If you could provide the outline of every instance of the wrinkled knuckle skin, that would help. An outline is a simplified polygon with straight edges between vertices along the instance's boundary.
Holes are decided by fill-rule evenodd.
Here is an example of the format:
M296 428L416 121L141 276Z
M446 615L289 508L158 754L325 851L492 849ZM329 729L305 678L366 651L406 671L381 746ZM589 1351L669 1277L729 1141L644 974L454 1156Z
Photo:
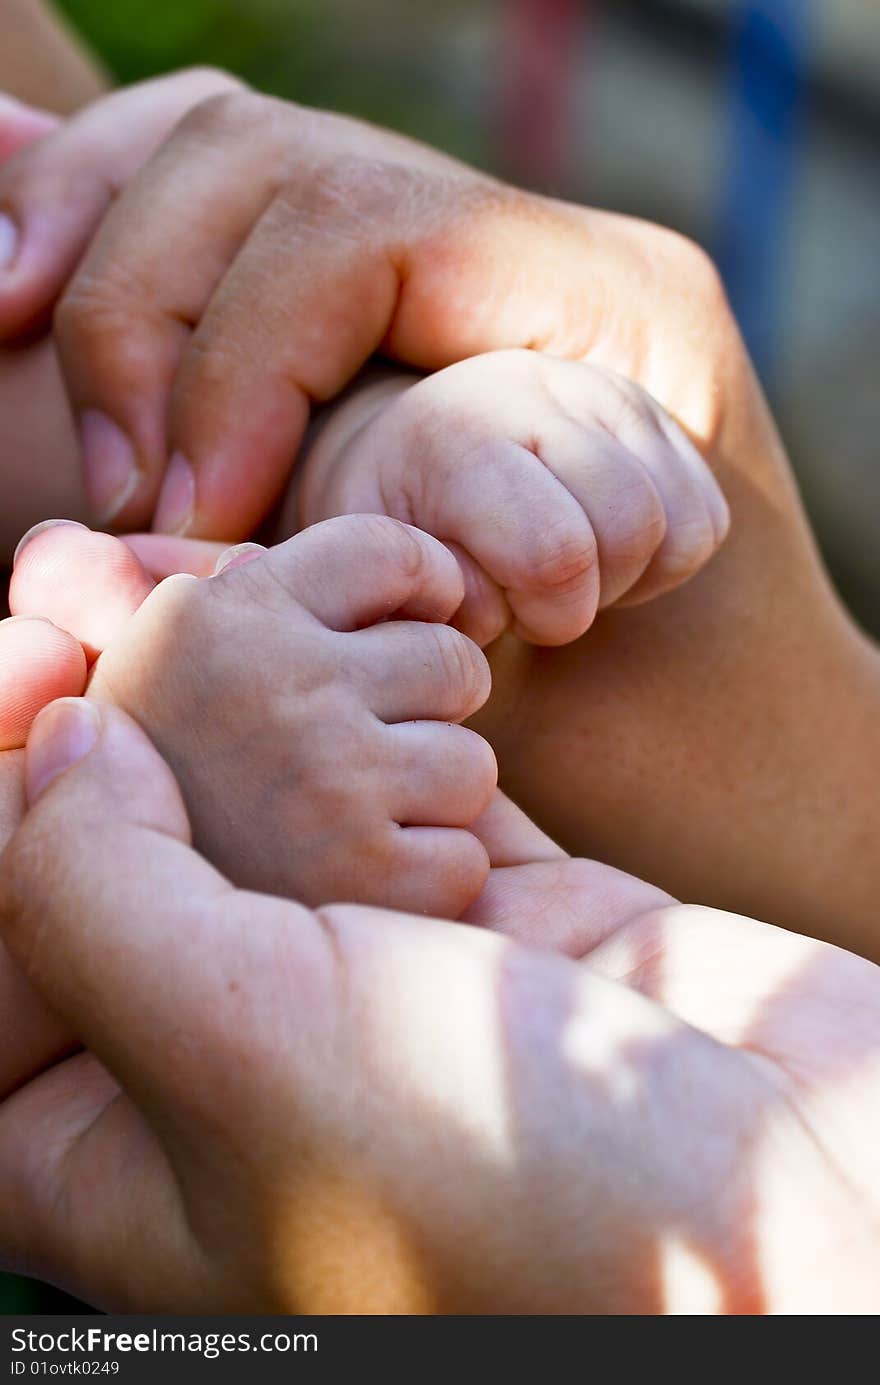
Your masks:
M101 279L83 275L75 279L62 296L55 308L53 316L53 329L56 336L64 345L84 348L88 345L107 342L113 344L114 360L125 359L127 345L131 340L133 314L130 294L125 283L116 275L109 275Z
M414 529L399 520L389 518L377 532L377 540L393 547L394 558L405 578L416 585L425 574L427 566L426 542L418 537ZM392 531L386 526L394 526Z
M425 179L419 172L403 163L363 156L341 156L332 162L321 165L304 184L301 178L289 178L281 191L282 198L296 207L306 207L315 218L348 221L355 217L358 222L384 223L390 214L397 216L412 203Z
M438 687L438 701L452 709L462 718L483 705L489 694L490 678L487 661L470 639L451 627L436 625L425 627L425 637L433 640L437 657L438 676L442 681L442 690Z
M615 521L605 537L602 559L617 564L644 567L661 547L667 532L666 512L661 499L653 488L642 484L631 487L622 498Z
M718 546L713 526L707 513L695 513L676 526L671 532L673 540L662 554L662 569L671 576L683 576L698 570L712 557Z
M320 538L320 546L327 552L351 550L355 545L365 563L378 563L387 571L399 570L415 587L424 573L427 561L426 540L420 539L414 530L402 521L388 516L375 514L340 515L313 526L314 539Z
M580 588L597 569L598 561L595 544L590 534L581 532L568 524L549 528L536 544L524 563L524 575L528 585L551 594L563 595Z
M403 576L415 585L424 574L426 563L426 553L425 544L411 527L400 520L382 514L345 517L344 522L352 527L355 534L361 538L365 545L375 550L377 557L396 566Z

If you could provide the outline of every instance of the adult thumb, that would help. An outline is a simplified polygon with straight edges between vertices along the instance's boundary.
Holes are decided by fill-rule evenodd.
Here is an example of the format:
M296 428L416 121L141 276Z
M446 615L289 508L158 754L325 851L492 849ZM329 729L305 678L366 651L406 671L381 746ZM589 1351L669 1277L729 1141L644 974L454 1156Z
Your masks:
M174 1105L176 1091L184 1097L193 1080L185 1045L169 1079L168 1045L157 1042L157 1035L180 1035L181 1018L200 1006L199 984L209 990L208 1009L217 1003L210 933L217 899L232 888L189 847L189 825L182 799L171 771L136 723L112 706L70 697L53 703L36 717L26 751L27 813L0 860L0 936L36 990L144 1107Z

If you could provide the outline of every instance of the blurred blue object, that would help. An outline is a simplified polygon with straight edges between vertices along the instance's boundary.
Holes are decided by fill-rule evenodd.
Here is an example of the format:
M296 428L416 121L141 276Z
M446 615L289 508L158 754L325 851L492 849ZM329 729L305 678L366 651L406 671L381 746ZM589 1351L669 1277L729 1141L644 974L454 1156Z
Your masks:
M728 291L759 373L769 381L778 355L779 313L791 226L792 195L798 159L812 26L813 0L736 0L731 22L729 94L725 179L721 194L719 237L716 254Z

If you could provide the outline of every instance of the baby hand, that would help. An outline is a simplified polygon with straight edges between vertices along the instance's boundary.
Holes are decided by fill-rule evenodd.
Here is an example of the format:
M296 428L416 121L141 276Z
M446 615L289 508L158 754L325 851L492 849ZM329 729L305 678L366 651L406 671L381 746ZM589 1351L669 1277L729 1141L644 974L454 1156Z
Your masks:
M311 904L350 899L456 918L480 892L488 871L487 852L467 828L486 806L495 784L495 758L483 739L457 724L481 706L489 692L489 672L482 654L467 638L444 623L460 604L464 587L456 561L436 540L385 517L351 516L316 526L272 550L236 549L220 574L204 581L181 575L155 586L133 554L118 540L66 523L38 530L20 549L9 596L14 612L43 615L75 635L96 660L89 695L117 703L137 719L172 766L185 795L199 849L243 886L287 895Z
M605 369L527 351L511 349L475 357L420 380L391 373L354 392L331 412L307 456L285 516L286 531L343 513L384 513L414 524L454 547L466 573L466 599L455 623L484 645L508 627L535 644L557 645L576 639L589 628L599 608L648 600L681 584L706 564L728 532L727 504L708 466L680 428L642 388Z

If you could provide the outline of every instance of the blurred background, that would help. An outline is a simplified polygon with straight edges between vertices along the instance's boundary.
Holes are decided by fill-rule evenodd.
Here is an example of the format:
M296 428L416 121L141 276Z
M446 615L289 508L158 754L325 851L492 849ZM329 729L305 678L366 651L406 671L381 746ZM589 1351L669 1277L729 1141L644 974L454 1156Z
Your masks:
M193 63L215 63L276 94L356 114L417 136L526 186L663 222L698 240L715 256L786 439L817 534L839 588L864 627L880 632L880 0L60 0L59 7L117 81L127 82ZM20 1280L0 1276L0 1311L71 1311L72 1302Z

